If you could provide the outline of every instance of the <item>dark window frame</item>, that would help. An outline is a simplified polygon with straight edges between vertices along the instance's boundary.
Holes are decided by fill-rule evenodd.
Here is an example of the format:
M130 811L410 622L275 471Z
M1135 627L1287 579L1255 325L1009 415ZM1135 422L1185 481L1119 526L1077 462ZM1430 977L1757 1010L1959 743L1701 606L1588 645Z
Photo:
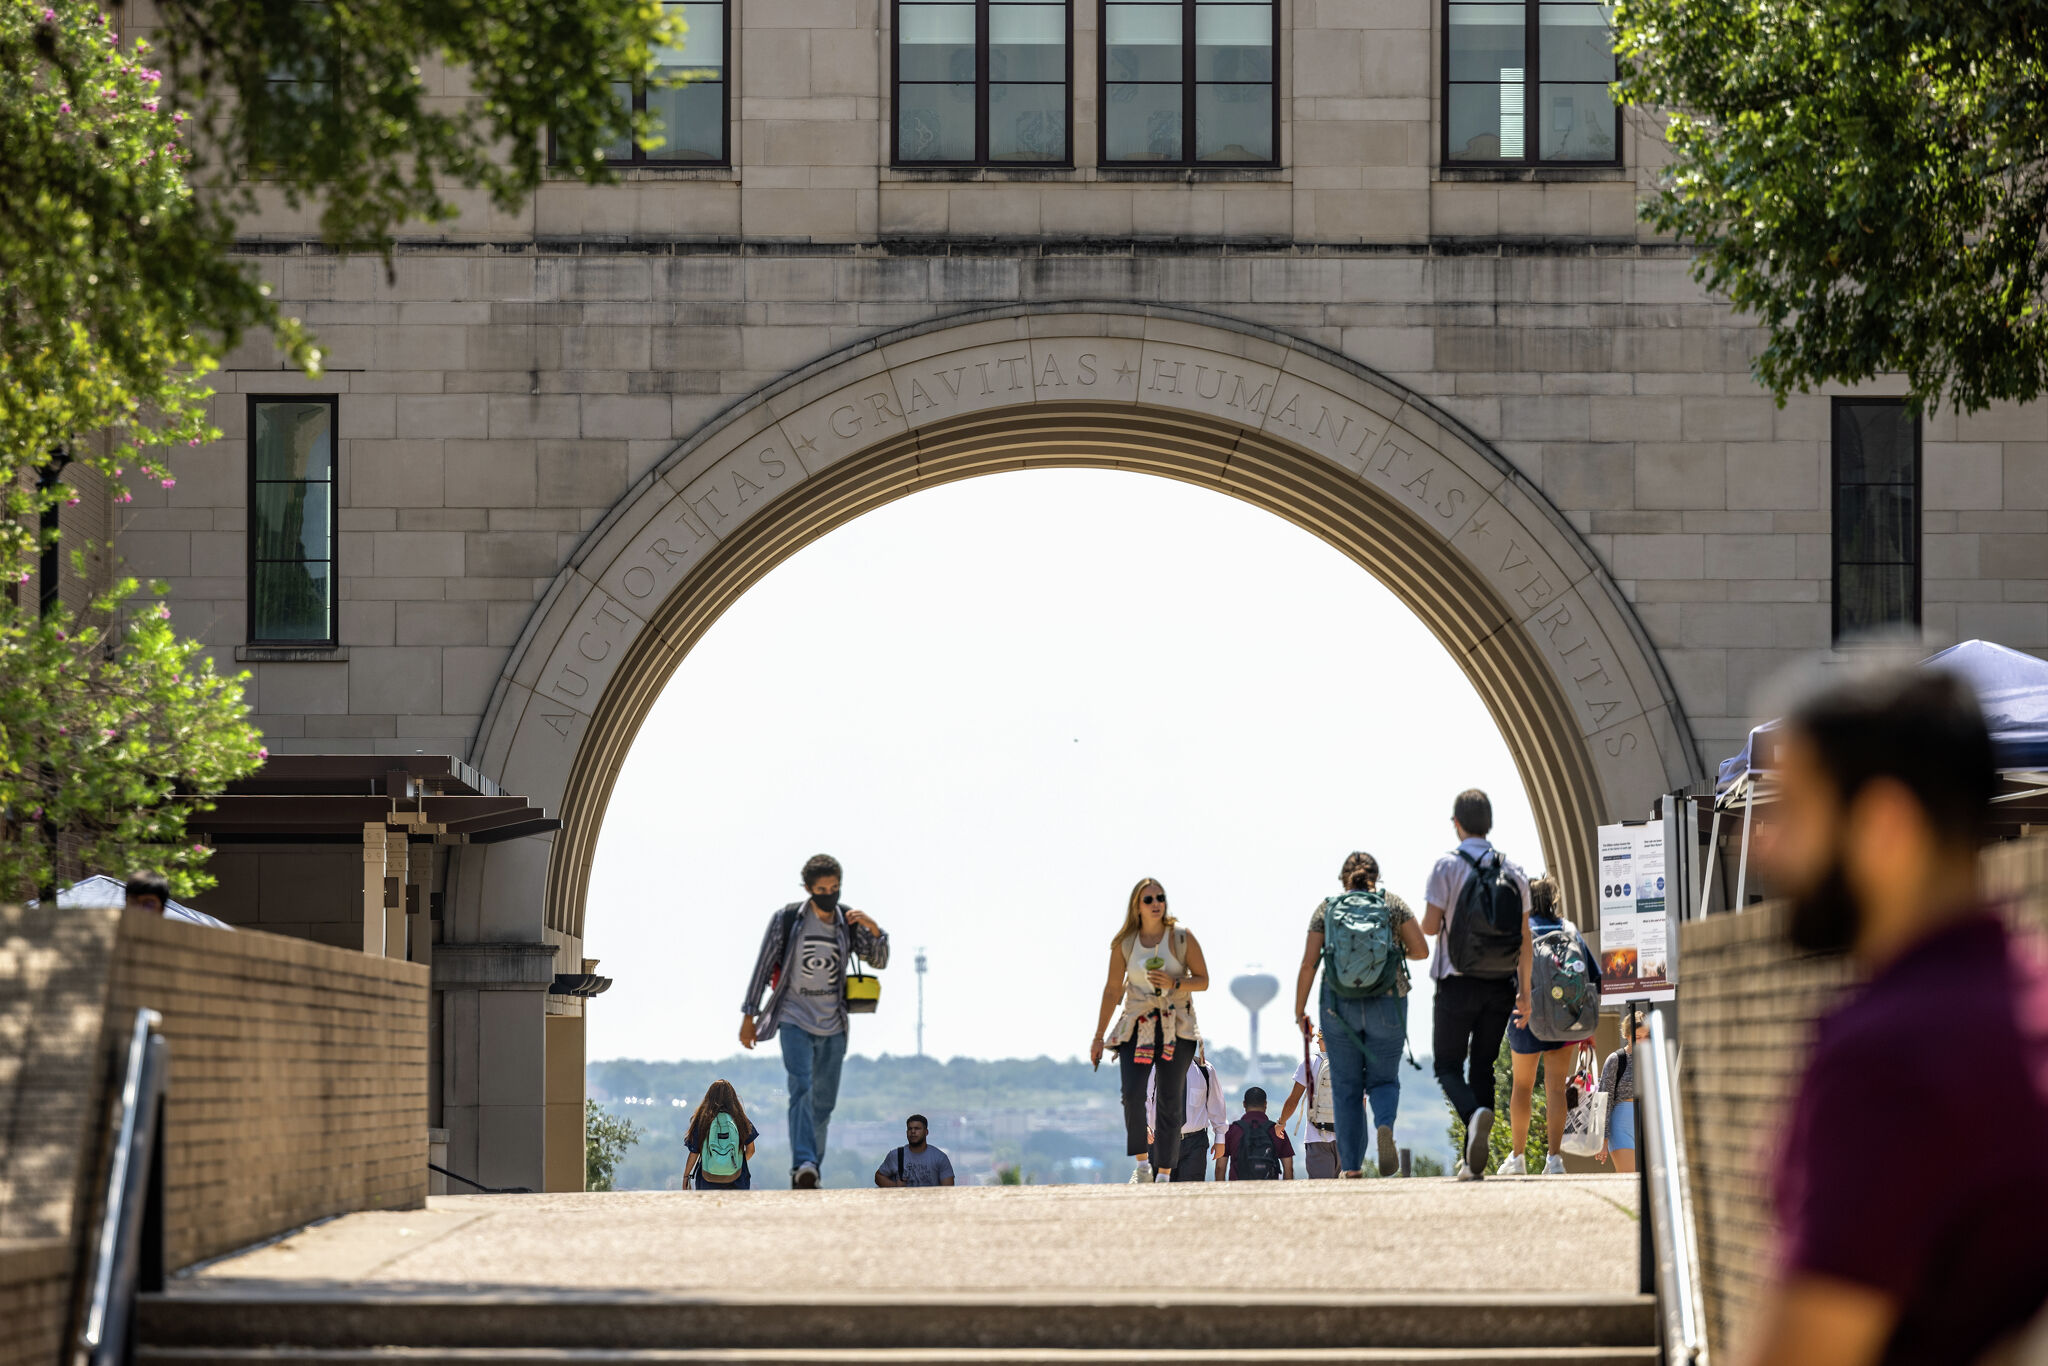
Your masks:
M900 13L902 0L889 0L890 28L890 74L889 153L891 170L953 169L966 168L1028 171L1074 169L1074 0L1044 0L1046 8L1057 2L1064 16L1064 126L1065 158L1055 161L993 160L989 159L990 5L1004 0L953 0L975 5L975 157L965 160L902 159L899 139L902 130L901 61L902 30Z
M1882 408L1902 411L1911 423L1913 523L1908 539L1912 555L1910 620L1895 624L1917 628L1923 625L1925 564L1924 547L1925 508L1924 423L1904 398L1876 396L1849 397L1837 396L1831 400L1829 440L1830 575L1831 645L1840 643L1842 635L1841 547L1842 501L1841 443L1836 439L1836 424L1841 411L1848 408ZM1892 562L1852 561L1854 565Z
M1269 159L1227 161L1198 159L1195 154L1197 89L1200 84L1237 84L1233 82L1197 82L1196 17L1199 0L1178 0L1182 10L1182 158L1176 161L1144 160L1111 160L1108 151L1108 112L1107 11L1112 0L1102 0L1098 7L1098 132L1097 165L1114 168L1123 173L1152 169L1176 173L1191 170L1277 169L1282 165L1281 34L1281 0L1257 0L1269 4L1272 14L1272 67L1270 113L1273 154Z
M732 28L733 8L738 0L721 0L722 19L721 54L720 158L674 159L650 154L636 143L630 143L630 155L624 159L605 157L608 166L638 169L675 170L730 170L733 166L733 123L731 97L733 73ZM646 112L648 88L644 81L635 80L633 84L633 112L638 114ZM551 165L558 162L552 130L549 135L548 156Z
M247 645L282 648L317 649L339 646L339 488L342 457L338 394L298 394L252 393L247 396L245 439L246 457L245 593L246 608L244 633ZM265 483L302 483L311 481L262 480L258 476L256 413L259 406L266 403L325 404L329 410L329 434L331 461L328 495L328 585L327 633L324 637L277 639L258 634L257 601L257 524L259 516L258 488ZM299 563L322 563L315 560L266 562Z
M1623 166L1623 106L1617 103L1614 110L1614 156L1608 160L1544 160L1541 155L1541 0L1492 0L1488 2L1521 4L1524 9L1524 155L1516 159L1499 158L1472 160L1454 159L1451 150L1451 7L1461 0L1439 0L1439 23L1441 36L1439 60L1439 165L1448 169L1561 170Z

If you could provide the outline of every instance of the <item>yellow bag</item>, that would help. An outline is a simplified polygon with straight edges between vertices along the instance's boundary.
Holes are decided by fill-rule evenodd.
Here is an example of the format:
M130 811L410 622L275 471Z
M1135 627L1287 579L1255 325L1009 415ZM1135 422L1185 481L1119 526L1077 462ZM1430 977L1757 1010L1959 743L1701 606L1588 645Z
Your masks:
M844 981L844 1000L847 1013L873 1013L877 1010L881 994L881 984L879 979L862 971L860 959L854 956L854 971L848 973Z

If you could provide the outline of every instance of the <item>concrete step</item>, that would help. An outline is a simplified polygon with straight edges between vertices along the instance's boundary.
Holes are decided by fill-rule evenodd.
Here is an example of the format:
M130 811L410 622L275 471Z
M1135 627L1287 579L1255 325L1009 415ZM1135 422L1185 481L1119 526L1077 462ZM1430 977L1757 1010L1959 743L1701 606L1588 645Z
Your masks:
M168 1366L167 1351L217 1353L277 1348L325 1351L357 1353L406 1348L398 1359L515 1361L519 1352L644 1354L678 1351L768 1353L768 1357L676 1357L685 1360L827 1361L821 1352L940 1354L1022 1352L1024 1357L974 1360L1055 1360L1044 1353L1107 1353L1121 1361L1172 1343L1172 1360L1198 1360L1201 1354L1287 1353L1372 1350L1409 1353L1381 1360L1409 1360L1417 1350L1464 1352L1443 1361L1608 1360L1568 1355L1586 1348L1640 1349L1655 1343L1654 1301L1647 1296L1610 1294L1176 1294L1172 1293L735 1296L553 1292L294 1293L275 1288L242 1294L225 1287L143 1298L140 1343ZM1469 1356L1473 1351L1527 1353L1531 1348L1564 1351L1566 1357Z
M137 1355L139 1366L1301 1366L1566 1366L1655 1366L1659 1354L1653 1346L1630 1347L1466 1348L1353 1348L1184 1350L938 1349L851 1350L831 1348L790 1350L756 1349L647 1350L474 1348L470 1349L385 1348L345 1350L282 1347L230 1349L144 1347Z

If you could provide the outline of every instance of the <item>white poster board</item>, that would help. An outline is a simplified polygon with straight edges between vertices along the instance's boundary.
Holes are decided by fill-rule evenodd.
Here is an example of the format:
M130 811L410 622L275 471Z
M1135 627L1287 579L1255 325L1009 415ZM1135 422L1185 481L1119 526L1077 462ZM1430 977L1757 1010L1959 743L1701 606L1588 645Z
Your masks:
M1602 825L1598 830L1599 922L1602 1002L1673 1000L1678 982L1678 918L1683 895L1675 886L1667 886L1666 825L1663 821Z

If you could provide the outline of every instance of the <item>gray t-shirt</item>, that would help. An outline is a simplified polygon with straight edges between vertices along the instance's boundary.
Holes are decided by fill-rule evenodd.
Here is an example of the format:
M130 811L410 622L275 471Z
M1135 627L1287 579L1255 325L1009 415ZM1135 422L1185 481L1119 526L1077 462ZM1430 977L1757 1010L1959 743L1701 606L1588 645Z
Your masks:
M912 1151L907 1145L890 1151L878 1167L878 1172L900 1180L905 1185L915 1187L935 1187L955 1176L950 1161L942 1150L928 1143L922 1153ZM900 1159L901 1170L897 1167Z
M807 907L800 916L798 932L801 940L795 966L795 976L789 988L781 1022L816 1036L830 1036L844 1032L847 1027L843 993L844 959L835 925L822 921Z
M1461 842L1458 849L1441 857L1434 866L1427 884L1426 904L1443 907L1445 914L1442 929L1433 942L1430 960L1431 976L1438 980L1459 974L1450 961L1448 950L1451 922L1455 916L1457 899L1471 872L1471 866L1460 853L1482 861L1495 852L1488 840L1472 837ZM1530 911L1529 880L1519 865L1503 856L1502 863L1506 871L1520 886L1523 915Z

